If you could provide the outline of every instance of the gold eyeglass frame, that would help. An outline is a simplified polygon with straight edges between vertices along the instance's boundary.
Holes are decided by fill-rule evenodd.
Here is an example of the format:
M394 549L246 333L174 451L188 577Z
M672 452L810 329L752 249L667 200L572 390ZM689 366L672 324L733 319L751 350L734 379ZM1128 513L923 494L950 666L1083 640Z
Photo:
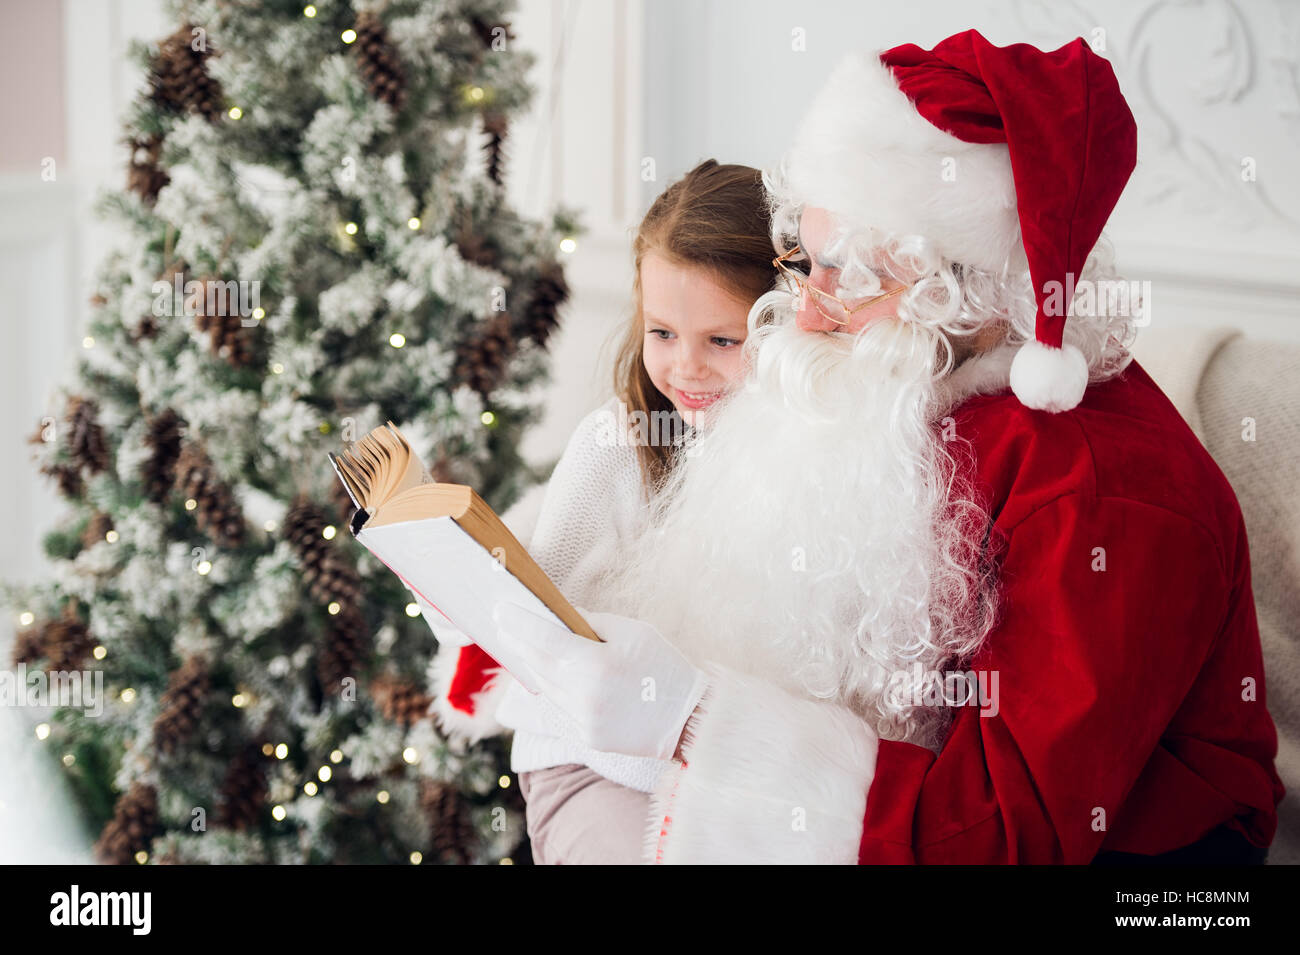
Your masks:
M792 282L801 292L806 291L811 292L813 304L824 317L838 325L849 325L849 320L842 320L831 314L822 306L820 299L824 298L835 302L846 315L850 316L861 309L898 295L910 287L904 284L890 291L863 301L850 308L839 297L818 289L809 282L808 276L786 264L786 260L802 251L801 246L797 245L785 253L773 259L772 263L787 281Z

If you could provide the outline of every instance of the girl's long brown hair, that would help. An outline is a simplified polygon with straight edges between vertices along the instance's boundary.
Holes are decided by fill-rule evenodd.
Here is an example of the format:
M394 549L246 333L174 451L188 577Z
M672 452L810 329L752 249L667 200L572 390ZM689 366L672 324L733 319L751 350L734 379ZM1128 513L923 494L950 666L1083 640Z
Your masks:
M712 280L743 302L752 302L770 289L775 278L769 226L769 210L760 170L743 165L723 164L708 158L671 185L653 202L643 219L634 241L634 308L614 363L614 390L630 414L640 410L652 422L659 415L676 415L673 403L654 386L642 361L645 335L642 307L641 265L646 253L653 252L675 265L705 269ZM654 495L672 468L674 447L653 440L636 444L647 498Z

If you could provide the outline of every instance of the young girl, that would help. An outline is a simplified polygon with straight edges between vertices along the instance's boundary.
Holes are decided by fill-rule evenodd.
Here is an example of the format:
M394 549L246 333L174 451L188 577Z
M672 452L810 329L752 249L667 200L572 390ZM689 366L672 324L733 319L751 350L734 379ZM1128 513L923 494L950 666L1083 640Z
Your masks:
M739 381L749 308L776 281L765 194L758 169L706 160L664 191L647 211L634 240L634 307L615 363L613 396L579 423L551 477L528 551L573 604L594 611L604 608L599 584L647 520L650 501L673 466L674 448L686 428L706 427L712 406ZM488 676L491 659L472 645L462 647L454 670L435 673L436 711L443 729L474 739L503 726L514 730L511 767L520 777L535 861L542 863L639 863L640 844L649 791L668 762L597 751L581 745L574 732L566 732L569 718L542 695L533 696L502 672ZM452 631L426 607L426 615L441 640L463 645L464 636ZM564 821L557 821L555 809L564 804Z

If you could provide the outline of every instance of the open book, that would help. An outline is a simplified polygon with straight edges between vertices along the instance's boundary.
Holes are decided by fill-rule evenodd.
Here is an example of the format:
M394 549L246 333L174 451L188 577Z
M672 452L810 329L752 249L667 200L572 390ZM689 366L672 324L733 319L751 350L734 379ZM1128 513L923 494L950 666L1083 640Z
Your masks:
M405 584L473 642L495 635L492 607L500 601L511 601L586 638L601 641L490 507L468 486L433 482L419 457L391 421L355 442L351 450L328 457L357 509L348 527L356 539L403 580Z

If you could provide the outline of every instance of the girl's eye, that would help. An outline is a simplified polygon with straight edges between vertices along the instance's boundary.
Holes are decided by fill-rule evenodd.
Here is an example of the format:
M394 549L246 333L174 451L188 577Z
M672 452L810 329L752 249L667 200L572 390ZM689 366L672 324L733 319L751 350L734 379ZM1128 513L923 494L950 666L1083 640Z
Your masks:
M711 340L716 344L720 345L720 347L728 347L741 344L740 340L719 337L715 337Z
M652 329L649 333L660 337L660 340L668 340L667 336L671 336L673 334L665 329Z

